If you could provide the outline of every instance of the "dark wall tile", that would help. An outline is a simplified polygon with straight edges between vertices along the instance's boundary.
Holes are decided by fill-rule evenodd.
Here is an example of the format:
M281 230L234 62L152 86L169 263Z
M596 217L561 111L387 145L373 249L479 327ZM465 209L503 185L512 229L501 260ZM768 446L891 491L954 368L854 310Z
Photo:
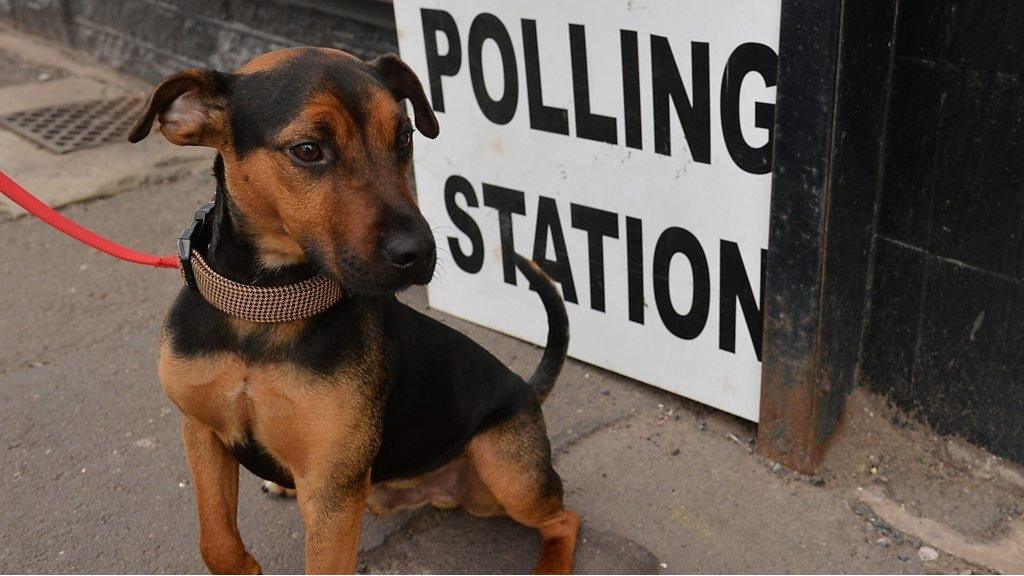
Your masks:
M228 20L232 19L229 0L160 0L165 2L169 2L174 5L185 15L196 15L218 20Z
M909 394L893 394L904 407L920 410L925 419L940 433L960 435L988 447L995 453L1020 461L1024 460L1024 434L1020 434L1024 419L1024 322L1024 285L973 269L932 258L929 267L925 305L915 370L915 385Z
M23 30L62 43L67 44L71 42L72 36L69 0L50 0L31 2L0 2L0 14Z
M209 62L217 52L219 48L220 27L217 22L193 17L182 17L181 33L174 43L174 51L192 59L202 62Z
M1024 3L1017 0L901 0L896 44L897 66L890 101L882 191L880 195L874 279L862 353L859 363L861 382L932 424L941 433L959 434L1002 455L1024 462L1024 313L1024 155Z
M900 55L956 65L967 68L1014 73L1024 72L1024 11L1024 4L1018 0L905 0L901 6L902 12L898 29L897 51Z
M947 67L941 72L945 85L953 87L944 114L944 126L931 194L933 204L929 248L932 253L1006 275L1017 275L1021 272L1019 258L1024 229L1024 84L1020 77L971 71L966 72Z
M251 28L272 35L293 40L296 44L340 47L363 57L374 56L397 49L397 39L392 24L388 26L373 25L367 22L368 18L362 18L378 11L383 4L375 2L365 2L366 6L359 6L343 11L344 3L319 2L301 10L295 3L283 2L252 2L248 0L231 0L230 5L231 16ZM345 26L339 26L339 21L345 21ZM393 16L389 16L389 23L393 22Z
M957 7L956 24L947 55L947 61L952 64L985 70L1018 73L1024 71L1024 4L1018 0L961 0Z
M104 61L129 74L155 82L183 69L197 64L161 52L157 52L130 40L121 35L111 34L103 30L80 25L75 28L75 46Z
M275 41L269 41L265 38L243 33L237 30L224 28L218 31L217 40L217 49L207 61L209 66L219 70L228 71L237 69L253 58L269 51L295 45L297 43L290 43L286 44Z
M1019 76L960 69L947 65L900 58L893 90L878 228L879 234L946 257L1013 277L1024 274L1024 149L1024 80Z
M926 266L926 254L879 238L876 245L876 265L870 310L860 366L860 381L874 391L900 399L914 398L913 368Z
M122 71L155 82L186 67L202 66L231 71L255 56L277 48L300 45L317 45L341 48L366 59L398 50L391 5L374 0L269 0L257 2L250 0L57 0L6 3L0 0L0 18L28 32L40 34L82 50Z
M871 311L860 367L861 383L877 392L888 395L897 405L932 425L941 434L955 434L982 445L999 455L1024 462L1024 436L1018 432L1024 425L1024 309L1024 284L928 255L879 238Z
M132 0L138 4L143 4L157 10L164 10L169 9L182 17L195 16L218 20L230 20L230 12L228 8L228 0ZM127 0L68 0L75 16L86 18L94 22L113 26L119 22L118 18Z
M122 10L116 22L108 23L103 23L112 28L152 46L158 46L171 53L177 53L182 37L182 28L185 19L176 11L169 7L157 6L142 0L124 0Z
M954 26L957 0L902 0L900 7L896 48L898 55L941 62L945 58Z
M97 0L69 0L70 9L75 18L79 19L83 19L95 24L100 24L106 26L113 26L120 22L125 2L116 2Z
M942 117L949 87L946 83L946 79L936 64L903 59L897 61L891 97L884 177L877 233L922 248L927 248L931 198L937 152L943 144Z

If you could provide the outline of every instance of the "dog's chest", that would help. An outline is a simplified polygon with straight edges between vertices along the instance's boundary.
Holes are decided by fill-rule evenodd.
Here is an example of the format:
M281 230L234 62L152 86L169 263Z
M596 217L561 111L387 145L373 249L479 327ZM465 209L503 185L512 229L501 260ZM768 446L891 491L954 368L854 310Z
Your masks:
M167 347L162 347L159 369L161 383L167 394L187 417L194 418L214 431L226 445L233 446L254 440L293 475L301 475L306 468L317 463L342 447L353 443L366 444L373 433L379 403L366 392L368 388L360 379L360 375L341 372L329 376L319 375L292 362L251 362L234 353L224 352L188 357L175 356Z
M256 416L265 412L264 404L276 397L285 406L293 404L294 390L313 384L314 379L291 365L283 363L251 363L230 352L221 352L188 357L176 356L165 348L161 353L159 368L160 381L166 393L184 413L212 429L227 443L233 443L243 437Z

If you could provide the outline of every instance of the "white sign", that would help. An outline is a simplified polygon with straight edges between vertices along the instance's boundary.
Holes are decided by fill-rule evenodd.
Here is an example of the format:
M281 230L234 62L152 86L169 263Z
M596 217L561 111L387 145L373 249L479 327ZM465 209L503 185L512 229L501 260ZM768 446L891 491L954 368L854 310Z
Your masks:
M772 125L774 111L780 0L395 0L395 10L401 56L420 76L442 129L436 141L417 140L415 171L421 209L437 235L440 272L428 288L431 307L542 345L547 324L541 303L508 257L512 250L539 261L560 284L570 317L572 356L754 421L758 419L764 258L768 238Z

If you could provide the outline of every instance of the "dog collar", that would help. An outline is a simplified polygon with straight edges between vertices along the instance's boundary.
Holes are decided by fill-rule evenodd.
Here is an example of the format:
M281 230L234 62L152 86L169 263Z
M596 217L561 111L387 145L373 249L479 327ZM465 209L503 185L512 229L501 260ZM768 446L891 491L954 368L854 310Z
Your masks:
M178 254L182 277L187 286L195 290L213 307L230 316L255 323L273 323L294 321L312 317L326 310L341 300L343 294L340 286L328 277L317 275L297 283L281 286L265 287L251 286L233 281L215 272L198 251L209 244L210 232L205 222L214 205L210 203L198 208L191 224L184 230L178 240Z

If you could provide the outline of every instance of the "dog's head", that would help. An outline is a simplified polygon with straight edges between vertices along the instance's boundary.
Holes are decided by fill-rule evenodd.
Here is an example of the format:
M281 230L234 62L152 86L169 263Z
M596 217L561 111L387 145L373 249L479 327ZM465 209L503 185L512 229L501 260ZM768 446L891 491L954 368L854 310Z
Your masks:
M410 182L414 129L401 103L407 98L412 103L417 131L432 139L440 130L415 73L393 54L365 62L338 49L300 48L275 51L256 58L232 74L193 68L169 77L156 88L145 110L128 137L133 143L145 138L157 118L163 135L174 144L217 148L224 161L226 187L242 227L256 247L260 263L268 269L306 261L338 280L348 291L382 293L430 281L436 261L434 238L413 197Z

